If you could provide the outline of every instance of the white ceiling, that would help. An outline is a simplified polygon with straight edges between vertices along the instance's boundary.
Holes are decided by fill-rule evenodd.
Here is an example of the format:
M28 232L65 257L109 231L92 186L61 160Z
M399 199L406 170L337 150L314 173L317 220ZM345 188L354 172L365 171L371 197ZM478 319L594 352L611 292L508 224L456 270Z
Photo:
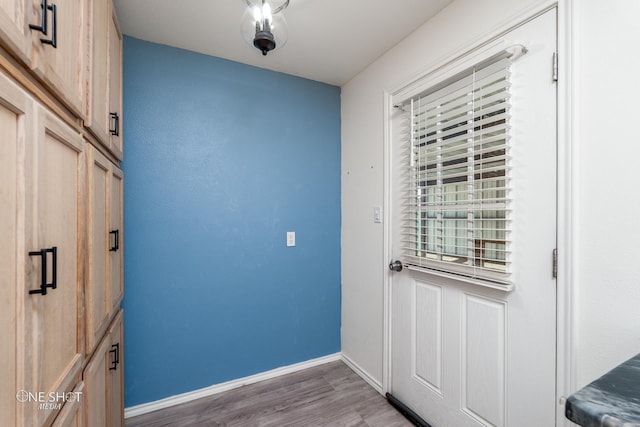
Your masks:
M341 86L451 2L451 0L290 0L289 6L284 12L289 30L289 37L285 46L264 56L256 49L245 42L240 33L240 24L246 5L244 0L114 0L121 27L124 34L141 39L210 55L331 84Z

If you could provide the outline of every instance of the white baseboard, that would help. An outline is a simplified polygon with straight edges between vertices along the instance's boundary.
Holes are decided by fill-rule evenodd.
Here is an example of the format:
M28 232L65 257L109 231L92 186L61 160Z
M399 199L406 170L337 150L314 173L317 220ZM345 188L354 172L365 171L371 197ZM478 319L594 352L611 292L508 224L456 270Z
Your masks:
M381 383L375 379L366 371L362 368L355 362L342 352L341 357L342 361L372 387L381 394L384 395L384 391Z
M124 419L129 418L184 403L230 390L246 385L274 378L305 369L321 365L327 363L343 359L341 353L333 354L264 372L218 384L213 385L208 387L150 402L130 407L124 409ZM361 375L355 368L352 368Z

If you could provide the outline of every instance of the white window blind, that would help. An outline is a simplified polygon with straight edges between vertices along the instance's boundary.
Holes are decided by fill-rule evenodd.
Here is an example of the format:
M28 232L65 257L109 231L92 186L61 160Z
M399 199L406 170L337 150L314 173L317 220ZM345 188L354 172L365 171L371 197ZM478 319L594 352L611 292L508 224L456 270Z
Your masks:
M433 269L496 282L509 283L511 242L509 137L510 59L502 58L470 69L410 99L410 125L406 141L409 146L408 189L403 198L403 240L405 264L415 267Z

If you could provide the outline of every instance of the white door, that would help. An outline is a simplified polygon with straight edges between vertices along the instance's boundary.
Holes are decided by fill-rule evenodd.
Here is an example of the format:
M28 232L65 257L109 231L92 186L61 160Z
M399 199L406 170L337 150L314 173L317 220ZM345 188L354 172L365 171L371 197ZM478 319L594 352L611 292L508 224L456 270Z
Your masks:
M447 265L436 271L411 263L402 237L403 218L407 213L401 199L407 187L407 146L399 140L403 111L393 113L391 145L391 257L406 264L402 271L390 271L391 354L390 393L434 427L490 426L541 427L555 426L556 286L552 271L552 256L556 243L556 89L552 77L552 60L556 47L556 10L551 10L508 33L491 46L521 44L527 48L526 54L514 59L509 67L511 86L510 91L509 188L507 192L511 199L507 213L509 249L509 285L491 285L491 281L466 279L464 263L477 263L492 248L489 239L463 250L460 263L452 266L454 274L447 274ZM451 245L455 248L457 239L474 239L473 226L461 236L436 237L442 240L453 239Z

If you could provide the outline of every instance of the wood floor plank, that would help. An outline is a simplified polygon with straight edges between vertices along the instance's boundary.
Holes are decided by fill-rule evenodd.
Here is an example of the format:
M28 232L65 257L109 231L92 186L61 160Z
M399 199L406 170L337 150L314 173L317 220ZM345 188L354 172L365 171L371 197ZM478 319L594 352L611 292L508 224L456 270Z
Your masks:
M196 426L255 427L339 426L344 427L404 427L413 425L400 414L378 393L341 361L336 361L276 378L245 386L225 392L150 413L126 419L125 427L192 427Z

